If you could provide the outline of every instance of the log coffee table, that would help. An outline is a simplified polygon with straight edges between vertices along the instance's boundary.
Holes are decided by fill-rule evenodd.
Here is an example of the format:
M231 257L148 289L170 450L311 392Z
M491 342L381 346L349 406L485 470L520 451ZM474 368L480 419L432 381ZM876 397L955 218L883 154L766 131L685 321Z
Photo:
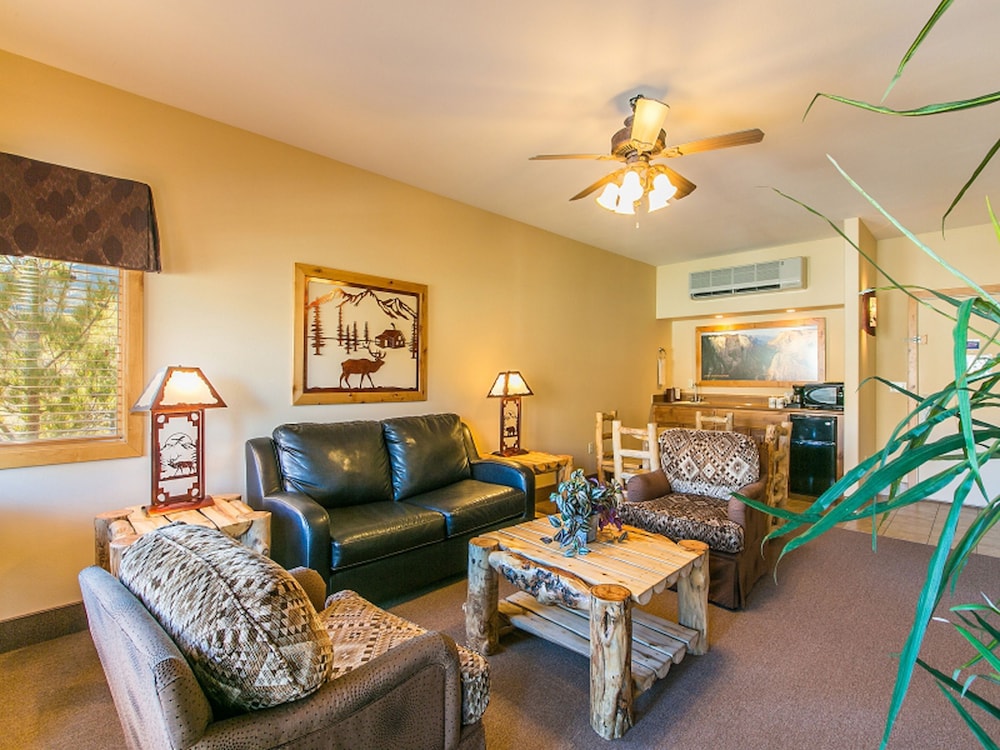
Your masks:
M603 531L586 556L566 557L557 543L541 541L555 532L545 517L478 536L470 541L467 598L465 609L467 646L486 654L497 651L501 617L514 626L591 658L590 693L591 726L606 740L621 737L632 724L632 697L650 686L687 654L705 654L708 650L707 600L708 594L708 546L698 541L675 542L627 525L628 540L618 543ZM678 594L679 625L631 607L632 603L644 604L676 582ZM498 603L498 574L522 590Z

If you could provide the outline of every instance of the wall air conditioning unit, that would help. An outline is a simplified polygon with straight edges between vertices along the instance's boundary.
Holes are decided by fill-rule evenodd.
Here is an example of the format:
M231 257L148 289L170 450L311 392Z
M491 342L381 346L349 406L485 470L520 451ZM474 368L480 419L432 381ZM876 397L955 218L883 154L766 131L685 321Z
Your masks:
M805 288L805 259L800 256L786 259L693 272L689 274L689 294L692 299L699 299L731 295L760 293Z

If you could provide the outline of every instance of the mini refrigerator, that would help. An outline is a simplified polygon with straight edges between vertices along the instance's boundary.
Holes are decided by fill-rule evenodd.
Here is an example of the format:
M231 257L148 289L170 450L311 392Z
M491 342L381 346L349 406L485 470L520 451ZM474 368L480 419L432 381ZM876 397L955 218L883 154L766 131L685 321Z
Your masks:
M792 414L790 418L792 425L792 431L790 447L789 490L793 493L817 497L836 482L837 438L837 417L825 415Z

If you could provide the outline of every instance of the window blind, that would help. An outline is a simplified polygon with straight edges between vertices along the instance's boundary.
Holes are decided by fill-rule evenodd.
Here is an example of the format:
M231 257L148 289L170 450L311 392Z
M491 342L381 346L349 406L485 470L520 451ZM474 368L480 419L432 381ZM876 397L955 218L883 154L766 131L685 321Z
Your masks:
M30 257L0 256L0 442L17 443L74 439L117 438L123 431L122 303L120 270L113 268Z

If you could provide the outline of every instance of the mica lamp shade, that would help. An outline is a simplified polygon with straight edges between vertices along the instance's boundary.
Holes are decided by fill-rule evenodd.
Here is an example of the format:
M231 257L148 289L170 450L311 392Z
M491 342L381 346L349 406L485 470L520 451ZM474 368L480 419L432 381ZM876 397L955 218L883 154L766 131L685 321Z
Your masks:
M520 447L521 400L521 396L531 396L533 393L519 371L501 371L487 395L490 398L500 398L500 449L496 451L496 455L509 456L520 455L528 452Z
M152 498L146 512L154 514L201 508L212 504L212 499L204 492L204 462L203 457L204 409L226 407L224 401L199 368L171 366L158 371L130 411L151 413L152 485Z

